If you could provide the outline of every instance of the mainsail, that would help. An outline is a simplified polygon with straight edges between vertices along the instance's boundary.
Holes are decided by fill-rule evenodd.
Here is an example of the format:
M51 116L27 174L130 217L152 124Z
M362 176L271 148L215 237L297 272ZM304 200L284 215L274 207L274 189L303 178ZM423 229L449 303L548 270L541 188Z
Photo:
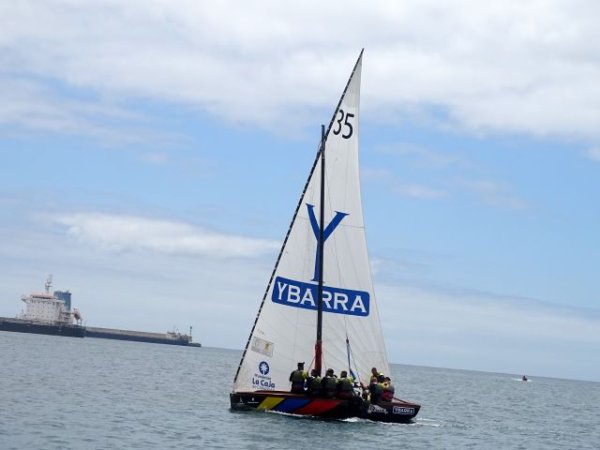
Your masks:
M322 335L323 349L323 367L339 371L350 370L367 383L371 366L389 374L389 369L373 286L367 250L360 189L358 153L360 85L362 60L362 51L324 136L326 161L324 190L323 319ZM288 390L289 384L288 377L298 361L305 361L307 366L314 366L315 334L317 317L319 261L318 244L320 233L319 213L321 206L321 163L319 150L263 299L234 381L234 392L262 390Z

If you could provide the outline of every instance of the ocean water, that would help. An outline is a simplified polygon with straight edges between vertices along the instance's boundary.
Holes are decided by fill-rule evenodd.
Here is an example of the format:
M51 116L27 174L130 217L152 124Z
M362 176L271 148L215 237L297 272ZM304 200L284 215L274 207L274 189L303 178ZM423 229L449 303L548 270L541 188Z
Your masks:
M600 449L600 383L532 377L530 382L521 382L516 375L498 374L396 365L392 366L397 396L423 404L414 424L381 424L362 420L324 421L260 412L230 412L228 395L241 352L214 348L192 348L96 339L84 339L0 332L0 449L297 449L302 448L359 450L385 448L420 449Z

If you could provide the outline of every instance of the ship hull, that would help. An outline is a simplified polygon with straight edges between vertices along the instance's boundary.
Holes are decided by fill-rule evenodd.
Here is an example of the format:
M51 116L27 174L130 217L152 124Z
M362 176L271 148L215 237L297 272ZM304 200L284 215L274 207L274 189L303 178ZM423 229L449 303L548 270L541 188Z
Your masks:
M85 335L85 327L76 325L54 324L50 324L16 319L4 318L0 318L0 331L16 332L37 334L56 335L74 337L79 337L83 338Z
M392 402L383 402L377 405L373 405L357 397L350 399L331 399L316 397L309 397L304 395L278 391L257 391L253 392L235 392L230 394L231 410L248 410L269 411L299 415L304 415L324 419L344 419L355 417L376 421L395 423L410 423L420 410L420 405L415 404L396 399Z
M185 337L177 338L171 338L159 333L137 332L129 330L122 330L88 327L86 334L86 337L95 338L120 340L151 343L184 346L190 346L190 339Z

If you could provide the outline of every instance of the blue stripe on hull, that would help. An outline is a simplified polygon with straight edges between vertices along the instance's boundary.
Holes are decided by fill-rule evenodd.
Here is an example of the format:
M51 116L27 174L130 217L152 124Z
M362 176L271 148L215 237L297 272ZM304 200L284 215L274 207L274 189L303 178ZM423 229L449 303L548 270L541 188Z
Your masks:
M288 398L273 408L273 410L282 412L291 413L300 408L308 404L312 400L307 398Z

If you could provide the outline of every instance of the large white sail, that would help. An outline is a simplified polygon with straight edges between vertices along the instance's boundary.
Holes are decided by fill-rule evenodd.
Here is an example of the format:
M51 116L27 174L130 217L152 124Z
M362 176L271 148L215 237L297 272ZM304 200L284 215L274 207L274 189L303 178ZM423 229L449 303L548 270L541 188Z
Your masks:
M389 374L388 364L373 287L366 242L361 199L358 160L359 108L362 52L325 135L325 144L324 263L323 272L324 288L322 341L323 345L323 369L332 368L337 372L350 369L366 383L372 366ZM289 375L299 361L305 361L307 370L314 362L317 314L319 214L320 208L321 162L317 159L303 194L252 331L234 382L234 391L275 390L289 390ZM351 352L351 361L349 368L347 338Z

